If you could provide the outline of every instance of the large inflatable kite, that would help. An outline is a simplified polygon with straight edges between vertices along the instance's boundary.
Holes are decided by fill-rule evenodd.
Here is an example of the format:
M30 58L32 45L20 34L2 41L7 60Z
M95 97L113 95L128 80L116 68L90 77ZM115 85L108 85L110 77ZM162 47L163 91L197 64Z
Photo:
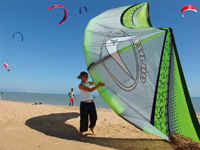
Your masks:
M50 10L54 8L63 8L64 12L64 16L62 20L57 24L60 25L66 20L68 14L67 13L66 9L64 8L65 7L60 4L55 4L51 6L47 9Z
M21 40L22 43L24 38L22 33L20 32L15 32L12 37L13 38L14 38L16 33L21 35L22 39Z
M88 71L94 83L96 84L100 81L106 84L106 86L97 88L99 93L112 109L121 117L140 129L147 132L161 137L168 140L168 133L176 133L190 138L193 140L200 142L200 126L195 113L187 87L184 77L176 46L174 36L171 28L160 28L152 27L149 18L149 2L135 5L122 7L105 11L91 20L90 21L85 29L83 46L85 58Z

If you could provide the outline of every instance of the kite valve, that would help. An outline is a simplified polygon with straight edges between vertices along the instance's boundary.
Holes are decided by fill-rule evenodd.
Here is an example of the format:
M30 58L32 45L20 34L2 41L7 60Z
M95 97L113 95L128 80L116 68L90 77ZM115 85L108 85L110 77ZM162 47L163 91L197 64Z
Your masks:
M137 38L134 42L134 44L140 44L139 38L138 40Z

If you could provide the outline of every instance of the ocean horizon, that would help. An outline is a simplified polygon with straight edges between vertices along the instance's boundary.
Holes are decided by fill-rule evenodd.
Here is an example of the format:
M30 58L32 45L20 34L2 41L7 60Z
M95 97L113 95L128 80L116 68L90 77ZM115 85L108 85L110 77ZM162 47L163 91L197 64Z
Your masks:
M14 101L19 102L27 102L35 104L36 103L46 104L55 105L62 105L69 106L69 96L66 94L54 94L34 93L30 93L12 92L5 92L2 94L1 92L0 97L1 95L0 100ZM100 95L92 95L94 99L96 107L98 108L102 108L111 109L110 107L103 99ZM191 97L191 100L193 104L194 109L196 113L200 113L200 97ZM76 99L74 99L74 106L80 106L80 95L75 95L76 97Z

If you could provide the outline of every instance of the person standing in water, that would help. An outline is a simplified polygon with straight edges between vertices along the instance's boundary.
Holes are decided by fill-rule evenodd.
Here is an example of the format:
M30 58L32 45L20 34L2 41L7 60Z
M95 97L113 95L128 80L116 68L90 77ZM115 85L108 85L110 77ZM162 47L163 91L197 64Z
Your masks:
M80 111L80 128L79 139L82 141L85 139L82 137L83 133L84 132L88 130L88 114L90 117L90 123L89 127L93 134L94 135L96 135L94 130L95 124L96 126L97 115L96 108L92 97L90 92L94 91L95 90L99 87L101 86L105 86L105 84L100 82L95 86L91 88L88 86L94 85L94 83L92 82L87 82L88 78L88 73L86 72L81 72L79 76L76 78L81 79L81 82L78 87L79 87L80 92L81 96Z
M68 94L70 98L69 106L73 105L71 106L73 106L74 102L74 97L76 99L75 95L74 94L73 88L71 88L71 92L68 93Z

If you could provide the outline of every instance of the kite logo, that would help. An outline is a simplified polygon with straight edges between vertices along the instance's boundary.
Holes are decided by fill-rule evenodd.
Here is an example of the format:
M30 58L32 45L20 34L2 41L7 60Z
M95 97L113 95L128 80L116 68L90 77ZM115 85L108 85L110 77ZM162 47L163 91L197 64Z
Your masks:
M138 35L130 36L126 33L120 30L116 30L118 31L113 31L108 34L104 40L101 49L100 58L101 56L101 62L108 73L111 77L116 83L119 87L126 91L130 91L134 89L137 85L139 77L139 71L141 71L140 79L142 83L146 83L146 65L143 61L145 60L145 54L143 50L143 48L140 42L139 43ZM108 55L114 59L117 64L117 66L115 70L119 69L120 71L122 68L122 72L125 72L126 76L127 77L123 76L123 78L127 78L127 82L126 83L119 80L119 77L116 77L113 72L112 74L111 68L108 67L105 62L107 60L108 56L104 57L103 56L104 51L107 51ZM128 50L126 49L130 50L129 53L134 54L134 56L133 60L135 60L133 65L135 70L136 71L133 71L126 65L125 60L121 55L124 51ZM139 53L139 57L141 66L139 69L138 56ZM124 45L121 43L126 43L126 47L125 45L124 47L120 46L120 44ZM137 46L138 54L135 48L134 44L137 44L136 48ZM135 39L135 42L133 42L133 39ZM122 48L121 49L118 47L122 47Z
M146 81L146 76L147 78L146 73L147 73L146 68L146 63L145 65L143 61L147 58L145 58L145 54L143 50L143 48L140 42L139 41L139 45L137 45L137 49L140 56L141 66L140 68L141 74L140 78L141 82L145 83Z

